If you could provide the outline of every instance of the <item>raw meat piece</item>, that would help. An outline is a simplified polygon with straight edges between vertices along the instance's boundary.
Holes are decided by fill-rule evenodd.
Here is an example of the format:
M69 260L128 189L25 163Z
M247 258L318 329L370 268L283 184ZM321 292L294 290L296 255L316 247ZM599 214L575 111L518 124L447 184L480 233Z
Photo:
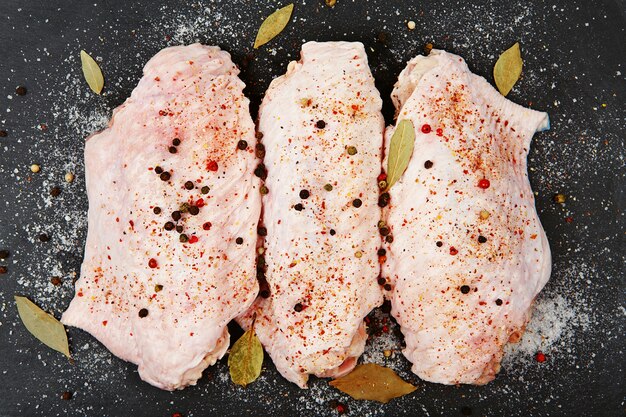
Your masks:
M228 322L250 306L259 291L254 269L257 225L261 209L260 180L252 174L256 166L254 125L249 114L248 103L242 92L244 86L229 55L218 48L195 44L164 49L147 63L143 77L129 99L114 112L109 128L88 138L85 149L86 179L89 202L89 227L81 278L77 281L75 297L62 319L63 323L81 328L91 333L117 356L137 364L141 378L162 389L173 390L196 382L205 368L224 355L229 345ZM164 229L168 221L182 228L182 232ZM247 149L238 149L239 140L247 141ZM183 234L189 241L180 241Z
M365 50L361 43L336 42L320 43L311 42L303 45L300 62L289 63L287 74L274 80L268 89L260 109L259 127L266 150L265 162L268 172L266 182L269 192L263 199L264 209L266 278L270 294L269 298L260 297L241 322L247 328L256 313L255 329L263 345L284 377L305 389L309 374L325 377L339 376L352 370L363 350L367 338L363 318L384 300L377 280L380 269L377 259L377 250L380 240L377 229L381 211L377 204L377 176L380 172L384 123L381 113L381 100L368 66Z
M449 384L484 384L493 379L499 370L504 345L519 338L529 318L533 300L549 278L551 266L549 246L537 215L527 173L526 158L533 133L548 127L547 114L524 108L505 99L484 79L471 73L461 57L433 49L429 57L415 57L402 72L392 94L398 113L397 120L410 119L415 127L416 135L413 156L403 177L391 189L391 205L384 211L394 239L389 248L382 274L392 282L392 313L400 324L406 340L405 356L413 363L412 371L427 381ZM386 133L388 143L393 132L391 128Z

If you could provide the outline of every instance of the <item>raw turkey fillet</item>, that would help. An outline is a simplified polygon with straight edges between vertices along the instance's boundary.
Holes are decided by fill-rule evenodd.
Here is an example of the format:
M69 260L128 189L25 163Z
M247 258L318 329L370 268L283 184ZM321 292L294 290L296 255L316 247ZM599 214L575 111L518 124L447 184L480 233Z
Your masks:
M260 298L240 321L246 328L256 314L255 332L283 376L305 389L309 374L325 377L340 376L352 370L363 351L367 336L362 319L384 300L377 279L380 269L377 258L379 239L377 227L381 212L378 206L377 176L380 172L384 123L381 113L381 100L368 66L366 55L362 43L335 42L321 43L310 42L303 45L300 62L290 62L286 74L271 83L260 108L259 129L264 135L267 195L263 197L264 209L266 279L270 298Z
M504 344L519 339L529 318L533 300L549 278L551 266L549 246L536 212L527 173L526 160L531 139L535 132L549 127L547 114L527 109L508 101L482 78L471 73L461 57L434 49L428 57L415 57L402 72L391 96L398 111L397 120L411 119L416 131L414 152L404 175L390 190L391 204L384 212L394 237L382 272L393 284L392 313L400 325L406 341L405 355L412 363L412 371L424 380L447 384L484 384L493 379L499 370ZM391 128L387 132L387 146L393 132Z
M88 233L84 259L74 298L61 322L87 330L118 357L137 364L141 378L162 389L172 390L196 383L204 369L223 356L229 345L228 322L248 308L257 295L258 285L254 271L257 224L261 212L260 180L252 174L256 165L254 125L249 114L248 103L242 92L244 86L229 55L218 48L194 44L163 49L146 64L143 77L129 99L115 110L109 128L88 138L85 149L86 181L89 200ZM170 221L183 228L181 233L163 228ZM238 150L239 140L247 141L247 149ZM243 244L235 244L238 237L243 239Z

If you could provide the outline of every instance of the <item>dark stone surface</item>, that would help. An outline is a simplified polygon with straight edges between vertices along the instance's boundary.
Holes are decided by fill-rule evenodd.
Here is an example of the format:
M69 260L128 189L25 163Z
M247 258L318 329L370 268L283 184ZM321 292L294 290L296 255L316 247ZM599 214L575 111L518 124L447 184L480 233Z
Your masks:
M256 51L251 48L261 19L283 3L235 0L229 2L143 1L106 0L90 2L1 0L0 5L0 130L7 130L7 137L0 137L0 249L10 249L11 257L0 262L9 272L0 276L0 416L168 416L177 411L187 416L292 416L337 415L328 403L335 399L348 405L348 415L396 415L555 416L559 415L616 416L624 413L624 178L626 7L620 0L533 2L475 1L339 1L333 10L317 0L298 2L290 25L276 40ZM408 364L397 352L387 364L421 388L415 393L385 405L352 401L327 386L326 381L313 379L310 390L302 391L280 377L268 359L262 378L244 390L231 385L224 360L208 370L198 385L176 393L163 392L139 380L135 366L116 359L88 334L69 328L74 365L30 336L19 321L12 295L25 295L58 317L72 299L72 280L79 270L85 237L87 200L84 191L82 155L84 139L91 131L105 126L113 108L122 103L137 83L146 60L163 47L197 40L227 49L241 68L254 113L271 78L283 73L289 60L297 59L302 40L357 40L366 44L371 66L385 103L385 115L390 123L394 114L388 94L401 68L429 42L465 57L471 69L492 81L491 70L499 53L518 40L522 46L525 72L508 98L551 114L552 130L536 135L529 161L538 210L553 249L553 275L537 304L561 306L556 324L534 323L547 332L542 347L549 360L539 365L528 352L506 363L498 379L484 387L451 387L421 382L409 372ZM80 48L100 59L106 82L103 96L90 95L80 71ZM566 193L568 200L562 207L551 200L556 192ZM64 173L75 172L75 182L65 183ZM54 275L63 278L59 287L48 283ZM63 190L57 198L48 194L55 185ZM29 171L33 162L42 165L39 174ZM417 22L414 32L406 28L407 19ZM46 231L51 241L39 242L38 235ZM72 400L61 400L64 391L73 392ZM26 95L15 94L18 86L27 87Z

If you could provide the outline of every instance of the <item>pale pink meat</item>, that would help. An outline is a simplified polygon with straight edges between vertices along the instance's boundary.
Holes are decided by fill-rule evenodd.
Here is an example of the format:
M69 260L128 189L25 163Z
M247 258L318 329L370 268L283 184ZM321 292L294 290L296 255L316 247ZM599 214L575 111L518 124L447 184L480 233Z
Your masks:
M398 112L397 120L408 119L415 125L416 135L413 156L402 178L391 190L391 204L385 211L386 220L392 231L393 241L389 246L382 274L392 282L392 312L400 325L406 341L405 355L412 363L412 371L425 380L447 384L483 384L493 379L499 368L504 344L520 335L529 317L533 300L548 280L551 268L550 249L536 212L527 173L526 160L533 133L548 128L547 114L521 107L504 98L484 79L471 73L461 57L433 49L429 57L415 57L400 75L392 96ZM386 136L388 148L393 131L390 127Z
M261 209L260 180L252 174L256 166L254 126L249 114L248 103L242 92L244 86L229 55L218 48L195 44L164 49L147 63L143 77L129 99L114 112L109 128L88 138L85 150L86 179L89 202L89 227L84 259L74 298L62 319L63 323L87 330L117 356L137 364L141 378L162 389L173 390L196 382L205 368L224 355L229 345L228 322L250 306L259 291L254 266L257 225ZM181 233L163 229L168 220L183 228ZM170 175L169 179L159 177L157 166ZM247 141L247 149L238 150L239 140ZM182 209L183 213L177 222L171 214ZM182 233L188 237L188 242L181 242ZM208 194L202 187L210 187Z
M270 298L260 298L240 321L245 327L250 325L251 317L256 314L255 329L263 345L284 377L304 388L310 374L325 377L340 376L352 370L363 351L367 336L363 320L366 315L383 301L382 291L377 283L380 268L377 259L377 250L380 240L377 229L381 211L377 204L377 176L380 172L384 123L381 113L381 100L368 66L365 50L361 43L335 42L321 43L312 42L302 45L301 61L289 63L287 74L274 80L268 89L260 109L259 127L266 150L265 162L268 172L266 183L269 193L263 197L264 209L266 277Z

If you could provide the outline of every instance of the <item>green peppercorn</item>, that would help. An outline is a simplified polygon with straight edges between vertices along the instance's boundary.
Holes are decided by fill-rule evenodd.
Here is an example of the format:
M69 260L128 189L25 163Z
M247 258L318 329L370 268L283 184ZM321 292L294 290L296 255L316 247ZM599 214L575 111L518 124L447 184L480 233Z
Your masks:
M269 191L268 188L264 185L260 187L260 193L261 195L265 195L268 194Z
M327 191L331 191L333 190L333 186L329 183L327 184L325 184L323 188L325 188L323 189Z
M378 182L379 189L380 188L382 190L386 189L388 184L386 180L382 180Z
M187 235L185 234L180 234L179 237L179 241L183 243L188 242L189 239Z
M192 190L194 187L194 183L191 181L186 181L184 185L184 187L188 190Z
M210 190L211 189L207 186L203 186L201 189L201 193L204 194L208 194Z
M357 151L356 147L352 146L349 146L347 149L347 153L350 155L354 155L358 152Z

